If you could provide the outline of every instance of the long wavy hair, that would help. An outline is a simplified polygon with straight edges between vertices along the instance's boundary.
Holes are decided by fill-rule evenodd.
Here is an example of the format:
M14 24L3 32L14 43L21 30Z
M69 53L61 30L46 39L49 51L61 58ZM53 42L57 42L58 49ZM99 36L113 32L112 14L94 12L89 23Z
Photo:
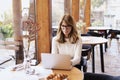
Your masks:
M76 43L79 38L79 37L76 25L74 20L71 15L67 14L65 14L62 18L59 24L59 26L57 32L57 40L59 43L63 43L66 42L64 33L62 31L61 26L63 22L64 21L68 26L69 24L71 28L72 27L71 31L68 36L70 42L74 44L75 43Z

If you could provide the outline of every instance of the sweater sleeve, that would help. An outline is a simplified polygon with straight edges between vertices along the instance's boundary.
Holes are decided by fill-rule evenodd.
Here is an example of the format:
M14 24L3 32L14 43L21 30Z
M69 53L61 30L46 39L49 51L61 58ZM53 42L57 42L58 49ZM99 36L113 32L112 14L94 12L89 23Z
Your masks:
M56 37L53 37L52 42L52 48L51 53L54 54L58 54L58 49L57 44Z
M80 63L81 56L82 48L82 40L81 37L77 43L75 53L73 59L71 61L73 66L75 66L75 65Z

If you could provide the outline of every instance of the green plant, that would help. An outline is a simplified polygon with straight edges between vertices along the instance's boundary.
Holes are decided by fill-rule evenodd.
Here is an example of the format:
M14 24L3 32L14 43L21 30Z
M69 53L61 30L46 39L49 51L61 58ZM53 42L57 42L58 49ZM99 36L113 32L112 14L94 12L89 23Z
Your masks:
M13 36L13 32L12 25L10 22L9 24L3 25L0 27L0 32L3 34L4 38L5 39Z

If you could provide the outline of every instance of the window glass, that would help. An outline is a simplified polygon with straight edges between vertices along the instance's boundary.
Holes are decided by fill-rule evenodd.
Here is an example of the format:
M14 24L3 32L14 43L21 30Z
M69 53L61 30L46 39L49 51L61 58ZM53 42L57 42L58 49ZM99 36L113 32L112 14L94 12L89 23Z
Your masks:
M110 1L107 0L106 3L106 9L104 13L104 24L107 26L109 26L114 29L119 29L120 31L120 16L119 13L120 15L119 9L120 11L120 5L119 7L120 1L120 0L108 0Z
M13 14L12 10L13 11L12 7L13 3L12 5L13 1L12 3L13 0L1 0L0 5L0 40L9 41L14 41L13 34L13 22L12 24L13 20ZM32 14L35 12L34 8L35 6L34 1L36 0L20 0L22 1L21 4L22 11L21 9L22 18L26 17L25 16L26 13L26 16L30 16L31 18L31 15L34 20L35 18L35 14ZM11 50L7 49L8 50L4 49L0 49L0 53L1 52L4 54L0 54L0 59L0 63L2 63L1 61L4 61L10 58L15 58L15 50ZM11 60L9 65L9 63L4 65L5 64L0 65L0 67L3 66L8 67L10 65L16 64L15 63L16 60L12 60ZM32 48L32 53L35 53L35 43L33 42L31 47L29 48ZM0 47L2 48L6 46L5 45L1 45L0 43ZM5 66L6 65L8 66Z
M10 0L2 0L0 3L0 36L1 34L0 39L5 40L7 38L8 38L12 37L13 33L12 26L12 1ZM6 2L7 2L7 3L6 4Z
M107 28L107 26L112 28L113 29L119 29L120 31L120 17L119 13L120 7L119 8L120 0L91 0L91 26L106 26Z
M52 35L54 36L56 32L56 28L58 28L58 25L61 18L64 14L64 0L52 0Z
M80 3L79 6L80 11L79 9L80 17L80 18L84 19L84 14L85 10L86 0L79 0Z
M106 7L105 0L91 0L91 26L103 26L104 24L104 12L106 8L105 5Z
M29 13L29 9L30 5L29 2L30 4L30 0L22 0L22 18L27 17L28 17Z
M14 39L12 39L13 33L13 29L12 28L13 26L12 21L13 17L12 8L12 0L1 0L0 3L0 39L1 43L3 42L1 41L5 41L10 40L10 41ZM5 48L8 46L4 45L3 44L5 43L2 44L0 44L0 53L1 51L0 58L0 67L4 68L10 66L7 64L1 64L4 63L6 60L6 63L8 63L7 60L10 60L13 54L14 57L14 51L13 50L9 50ZM13 62L12 65L14 64Z

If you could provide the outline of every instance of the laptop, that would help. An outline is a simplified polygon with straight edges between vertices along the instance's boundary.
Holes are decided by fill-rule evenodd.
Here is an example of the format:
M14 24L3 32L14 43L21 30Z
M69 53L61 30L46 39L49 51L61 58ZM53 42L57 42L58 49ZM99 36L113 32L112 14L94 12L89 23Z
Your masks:
M44 68L51 69L58 69L67 70L71 70L72 66L71 63L70 59L71 61L71 57L69 55L57 54L43 53L41 55L41 63Z

